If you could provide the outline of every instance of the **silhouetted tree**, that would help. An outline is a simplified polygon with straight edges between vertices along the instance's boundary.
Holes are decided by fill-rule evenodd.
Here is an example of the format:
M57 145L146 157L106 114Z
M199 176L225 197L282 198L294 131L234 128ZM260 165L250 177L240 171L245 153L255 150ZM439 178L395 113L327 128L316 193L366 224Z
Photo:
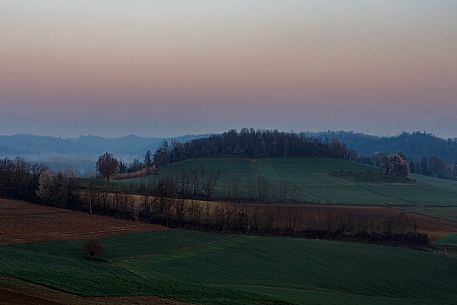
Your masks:
M170 153L168 142L165 141L156 151L154 154L154 163L159 167L161 167L169 163L170 161L169 157Z
M177 162L188 158L205 157L232 157L255 158L280 157L293 156L316 157L343 158L347 156L347 147L336 139L326 141L322 141L302 134L281 132L274 130L265 130L243 129L239 132L232 130L220 135L214 135L207 138L197 139L183 144L179 143L173 143L171 149L166 142L158 148L154 155L154 160L155 164L161 167L171 162Z
M127 164L121 161L119 161L118 173L126 173L127 171Z
M103 154L105 155L100 156L96 164L97 171L98 171L100 175L106 179L109 184L109 182L111 177L117 172L119 164L119 161L112 155L108 153Z
M384 157L383 164L382 166L386 174L397 177L407 177L409 173L409 168L408 163L405 157L401 154L391 154L389 155Z
M436 156L432 156L429 161L429 168L431 172L431 175L436 178L445 178L447 175L447 166L444 162L443 160Z
M153 163L153 159L152 152L149 150L148 150L145 155L144 161L144 165L147 167L152 167Z
M142 169L143 168L143 164L141 163L139 159L134 159L129 165L127 171L127 172L132 173L136 172Z

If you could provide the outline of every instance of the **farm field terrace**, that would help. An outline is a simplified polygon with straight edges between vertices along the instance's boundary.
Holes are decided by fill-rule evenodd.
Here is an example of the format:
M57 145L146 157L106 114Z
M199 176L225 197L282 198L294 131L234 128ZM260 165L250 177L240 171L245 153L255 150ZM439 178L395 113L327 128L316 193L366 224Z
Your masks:
M154 175L141 178L113 181L113 185L126 189L131 186L138 186L167 176L174 177L181 169L196 170L203 168L213 171L220 171L221 175L214 194L215 199L230 197L233 184L237 183L241 189L241 198L248 198L248 185L255 187L259 178L272 186L282 183L286 183L294 199L304 202L364 205L436 206L457 207L457 183L413 174L409 177L416 182L410 183L393 183L379 182L373 183L352 181L330 174L335 171L355 172L378 171L379 169L349 161L340 159L296 158L280 158L252 160L248 159L216 158L203 158L199 159L191 159L169 165L163 168L158 175ZM89 182L82 181L83 186ZM272 198L278 194L271 194Z
M105 250L99 261L85 259L82 250L83 241L77 240L54 241L6 246L0 246L0 276L10 276L82 296L155 295L198 304L314 304L331 305L362 304L397 305L420 304L450 305L457 303L457 258L428 251L396 247L317 240L227 235L181 230L169 230L131 234L104 238L100 241Z

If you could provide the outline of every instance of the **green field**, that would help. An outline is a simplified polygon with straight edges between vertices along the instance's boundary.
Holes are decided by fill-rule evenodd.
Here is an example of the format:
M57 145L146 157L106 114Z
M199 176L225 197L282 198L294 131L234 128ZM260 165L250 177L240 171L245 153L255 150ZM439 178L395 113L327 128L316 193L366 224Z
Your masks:
M142 178L126 180L114 181L114 185L126 188L132 185L136 186L168 176L175 176L180 169L195 170L202 168L215 171L221 171L222 175L216 187L215 196L220 198L230 196L232 187L235 182L241 186L241 198L249 198L249 184L255 192L257 182L259 178L267 182L273 191L268 195L273 199L277 197L276 187L282 182L288 185L289 199L317 203L366 204L417 206L457 206L457 183L413 174L410 178L415 180L415 183L359 183L333 176L331 171L357 171L378 170L378 169L353 162L339 159L285 158L251 160L247 159L205 159L192 159L169 165L162 169L159 174Z
M457 247L457 233L452 233L454 234L449 234L443 237L436 242L436 244L442 246L446 246Z
M153 294L201 304L279 304L364 305L377 304L382 305L399 304L448 305L457 304L457 258L426 251L404 248L330 241L264 237L222 235L200 232L176 230L126 235L102 239L101 243L106 250L99 261L92 261L85 258L82 251L83 241L57 241L0 247L0 275L12 276L72 293L88 296L137 295Z

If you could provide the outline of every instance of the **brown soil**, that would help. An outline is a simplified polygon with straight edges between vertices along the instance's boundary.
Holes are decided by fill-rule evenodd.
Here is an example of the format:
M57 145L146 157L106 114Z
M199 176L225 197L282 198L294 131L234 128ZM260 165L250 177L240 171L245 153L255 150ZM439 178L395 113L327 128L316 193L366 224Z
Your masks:
M159 230L164 230L164 227L135 221L121 220L103 216L89 214L63 209L32 204L21 201L5 199L0 199L0 245L14 244L52 240L75 239L84 239L109 236L135 232L141 232Z
M435 241L446 234L457 232L457 222L412 212L405 210L400 207L372 206L367 205L363 206L331 204L275 204L233 203L214 201L184 200L187 205L196 204L202 206L205 212L208 208L214 216L215 209L227 207L231 206L235 216L236 212L244 212L252 216L257 215L261 218L265 218L268 214L272 216L276 226L279 218L280 227L285 228L289 225L288 220L292 215L297 214L296 230L300 231L308 229L319 230L326 230L329 216L333 218L342 217L359 224L369 230L383 229L386 222L393 218L397 218L401 214L407 217L409 222L408 230L412 230L412 221L415 220L418 232L429 234L430 240ZM144 196L138 195L130 195L130 200L133 202L136 209L140 208L145 200ZM87 193L81 191L80 195L83 200L87 200ZM236 210L233 209L236 205Z
M183 305L190 304L154 296L109 297L83 297L58 291L41 286L29 283L13 278L0 278L0 305Z
M348 218L357 223L365 224L367 230L378 228L383 228L385 222L403 215L407 217L409 222L409 229L411 229L413 220L415 220L418 233L427 233L431 240L435 241L448 234L457 232L457 222L405 210L400 207L370 206L343 205L335 204L280 204L232 203L212 201L187 200L188 203L196 203L200 205L205 209L209 203L211 212L218 207L237 206L237 212L246 211L250 215L256 214L265 217L265 211L269 209L274 219L280 219L281 227L287 227L287 220L292 215L297 214L296 228L298 231L309 229L325 229L327 225L327 220L329 216L334 218L340 216ZM135 202L144 202L144 196L135 196Z
M363 206L326 205L318 204L300 204L282 205L260 204L249 204L249 210L258 207L261 209L268 207L273 210L279 206L279 214L284 218L296 212L298 214L297 225L297 230L310 229L321 229L325 228L329 215L332 217L342 216L349 217L355 222L364 223L368 225L367 229L378 226L382 229L385 222L392 218L396 218L401 214L406 216L410 221L415 220L418 232L429 234L430 240L435 241L446 234L457 232L457 223L452 221L437 218L425 215L405 211L400 208L393 207ZM274 212L273 215L277 214L278 212Z
M413 220L416 222L417 231L428 234L431 240L435 241L447 234L457 232L457 222L412 212L406 211L399 207L365 206L342 205L304 204L236 204L220 202L196 201L187 201L200 204L205 208L210 203L210 210L217 209L217 207L232 206L236 205L238 212L245 211L251 216L256 213L260 216L265 216L265 210L269 209L274 219L280 219L281 227L287 227L287 220L292 215L297 214L296 228L298 231L309 229L325 229L327 225L327 221L328 217L343 217L351 219L352 221L367 226L366 230L375 229L376 227L383 228L386 222L393 218L398 218L400 214L406 216L409 222L409 229L411 229Z
M450 221L433 217L409 212L404 211L400 208L380 207L361 206L313 205L306 206L300 206L301 212L308 220L313 218L322 217L329 213L337 214L344 213L351 215L356 219L363 219L368 222L381 223L390 218L397 217L402 213L410 219L415 219L418 231L428 234L430 238L434 241L447 234L457 232L457 223Z

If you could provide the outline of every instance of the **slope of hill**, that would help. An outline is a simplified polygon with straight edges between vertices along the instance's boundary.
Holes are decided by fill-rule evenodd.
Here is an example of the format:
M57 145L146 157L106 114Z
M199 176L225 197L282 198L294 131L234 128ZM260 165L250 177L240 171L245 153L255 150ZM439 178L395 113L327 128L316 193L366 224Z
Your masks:
M452 256L444 256L433 252L394 247L331 241L245 236L234 236L191 231L168 231L132 234L99 240L105 250L100 260L87 260L81 249L84 241L56 241L10 246L0 246L0 275L14 277L84 296L158 295L199 304L313 304L336 305L356 304L377 305L443 305L454 304L457 299L457 274L452 271L457 269L457 259Z
M288 200L294 200L317 203L323 203L396 205L411 206L419 205L424 206L457 206L457 183L418 175L410 175L414 182L404 183L394 183L382 182L376 183L356 182L331 175L335 171L359 172L374 171L378 169L372 167L341 159L294 158L248 159L220 158L197 158L171 164L162 169L159 174L136 179L113 181L115 185L123 187L137 186L166 177L175 177L183 170L197 170L203 168L209 171L221 171L221 176L216 186L214 198L225 198L233 196L234 190L239 190L238 196L247 200L252 197L258 197L260 192L264 192L267 199L277 199L285 191Z
M403 133L397 136L387 137L369 135L361 133L338 131L327 131L329 132L306 133L306 134L323 139L327 138L329 139L336 138L346 145L350 148L365 156L370 156L376 152L387 153L402 153L412 160L419 160L424 157L429 158L433 156L437 156L444 160L450 165L457 161L457 139L443 139L430 134L418 132L410 133Z

